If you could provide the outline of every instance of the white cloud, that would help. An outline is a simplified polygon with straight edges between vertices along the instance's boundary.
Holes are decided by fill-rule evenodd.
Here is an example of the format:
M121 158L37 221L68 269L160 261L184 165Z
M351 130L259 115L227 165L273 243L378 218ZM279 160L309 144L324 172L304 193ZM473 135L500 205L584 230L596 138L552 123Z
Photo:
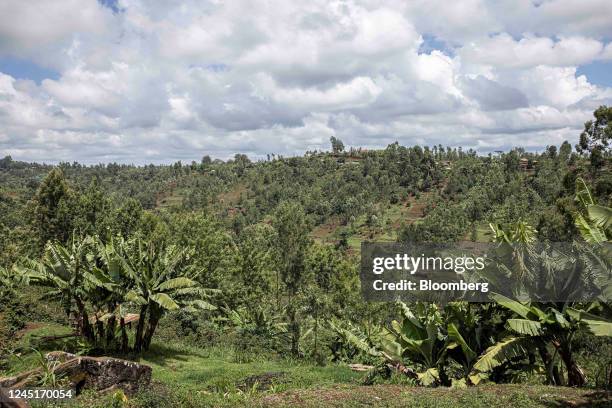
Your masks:
M165 1L121 0L118 14L94 1L59 0L52 2L1 2L0 7L0 56L14 55L59 70L60 78L36 82L17 80L0 72L0 153L28 160L97 162L111 160L132 162L190 160L205 154L226 158L239 151L260 157L268 153L295 154L306 150L327 148L329 136L338 135L349 145L383 146L390 142L461 145L487 151L519 144L536 149L564 138L576 140L581 126L595 106L612 101L612 89L591 84L588 77L576 75L576 66L612 59L610 21L610 1L584 1L580 8L563 0L545 1L536 6L530 1L420 1L416 2L363 0L295 2L241 1L186 1L179 5Z
M92 41L96 36L103 37L108 35L108 29L114 25L111 11L101 5L95 0L56 0L52 1L36 0L27 1L15 0L0 1L0 56L7 55L25 58L30 58L48 65L54 65L54 55L69 47L72 42L80 37Z
M469 42L458 50L462 60L467 62L494 66L507 69L532 67L540 65L563 66L574 66L590 62L597 58L602 52L604 47L602 43L594 39L582 37L563 37L558 41L545 37L539 37L527 35L519 40L514 40L507 32L492 37Z

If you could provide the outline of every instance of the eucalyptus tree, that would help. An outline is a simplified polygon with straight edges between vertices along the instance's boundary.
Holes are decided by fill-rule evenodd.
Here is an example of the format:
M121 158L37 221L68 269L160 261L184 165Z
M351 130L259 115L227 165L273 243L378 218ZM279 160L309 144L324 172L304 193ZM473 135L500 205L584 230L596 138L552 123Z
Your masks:
M48 240L56 240L62 243L67 242L72 230L72 221L70 215L70 209L73 205L73 200L74 194L66 181L63 171L58 168L54 168L47 175L40 185L36 193L29 204L33 227L38 233L37 238L39 238L41 246L45 245Z
M612 107L608 107L604 105L596 109L593 113L595 120L587 121L584 126L584 131L580 134L579 142L576 146L577 153L584 154L589 153L590 165L594 171L600 170L610 158L610 151L609 146L612 139Z
M291 351L294 356L299 355L299 346L301 326L298 318L299 296L306 283L306 270L305 266L306 252L310 243L310 238L308 237L309 227L307 219L303 209L299 204L291 202L283 202L278 207L274 215L273 225L277 233L277 245L280 256L279 265L279 271L277 277L277 302L280 301L279 281L282 280L287 294L287 313L289 320L289 330L291 334Z

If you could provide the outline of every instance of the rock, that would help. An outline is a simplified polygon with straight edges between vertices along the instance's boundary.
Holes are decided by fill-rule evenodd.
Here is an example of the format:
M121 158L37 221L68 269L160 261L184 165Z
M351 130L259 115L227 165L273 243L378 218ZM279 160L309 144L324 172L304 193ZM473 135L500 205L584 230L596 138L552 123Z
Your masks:
M105 357L96 358L92 357L78 357L66 361L57 366L54 371L56 375L68 377L72 387L74 387L79 394L83 389L92 389L98 391L105 391L117 389L122 389L126 394L130 395L138 391L142 386L146 386L150 383L152 370L151 367L130 361L120 359Z
M45 357L49 362L54 362L56 361L62 363L72 359L78 358L79 356L75 354L69 353L62 351L54 351L46 354Z
M138 391L141 387L146 386L150 383L152 370L149 366L121 359L106 357L81 357L69 353L53 352L46 355L49 362L54 362L53 372L58 379L67 378L70 383L69 387L75 389L77 394L86 388L101 392L119 389L130 395ZM43 369L37 369L7 378L0 378L0 387L7 388L20 388L37 386Z

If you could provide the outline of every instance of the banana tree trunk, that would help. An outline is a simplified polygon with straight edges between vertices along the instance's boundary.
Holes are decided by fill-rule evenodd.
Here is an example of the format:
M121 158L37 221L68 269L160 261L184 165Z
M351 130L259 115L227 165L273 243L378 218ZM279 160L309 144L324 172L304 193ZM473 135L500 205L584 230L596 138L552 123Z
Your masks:
M152 339L159 321L160 317L156 314L151 313L146 333L145 332L144 343L144 350L148 351L150 347Z
M109 318L107 322L106 337L106 347L110 347L115 337L116 320L116 316L114 314L109 317Z
M100 320L96 317L96 321L95 325L97 334L97 338L99 338L100 342L101 345L105 337L105 331L104 322Z
M76 316L79 334L86 339L91 342L95 342L95 335L91 326L87 312L85 306L81 300L77 298L76 300L77 312L77 316Z
M137 328L136 333L134 345L134 351L138 352L142 351L144 330L146 319L148 309L148 305L143 305L145 306L141 306Z
M120 319L121 340L121 351L125 354L128 350L129 345L128 344L128 337L125 324L125 320L123 316Z
M574 359L571 351L566 345L562 345L559 349L559 353L566 367L568 374L568 386L575 387L583 387L586 383L586 376L583 371L578 365Z
M546 343L539 345L538 348L539 353L545 368L547 372L547 378L550 385L563 385L562 379L560 375L558 367L554 365L554 361L546 347Z

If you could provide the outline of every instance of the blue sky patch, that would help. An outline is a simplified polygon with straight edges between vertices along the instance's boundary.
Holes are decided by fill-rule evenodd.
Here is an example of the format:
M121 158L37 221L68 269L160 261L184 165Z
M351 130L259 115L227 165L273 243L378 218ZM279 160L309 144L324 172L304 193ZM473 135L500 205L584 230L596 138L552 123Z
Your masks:
M590 83L602 86L608 87L612 87L612 61L596 61L591 63L579 66L577 69L577 75L585 75L588 79Z
M445 54L452 57L456 54L453 48L448 46L445 42L441 41L434 36L427 34L423 34L423 43L420 45L418 53L422 54L424 53L427 54L434 50L439 50Z
M118 4L118 0L98 0L99 3L104 6L112 10L115 14L120 12L121 10Z
M30 61L9 57L0 57L0 72L7 74L16 79L30 79L40 84L45 79L51 79L55 80L59 79L60 75L58 72L51 69L40 66Z

